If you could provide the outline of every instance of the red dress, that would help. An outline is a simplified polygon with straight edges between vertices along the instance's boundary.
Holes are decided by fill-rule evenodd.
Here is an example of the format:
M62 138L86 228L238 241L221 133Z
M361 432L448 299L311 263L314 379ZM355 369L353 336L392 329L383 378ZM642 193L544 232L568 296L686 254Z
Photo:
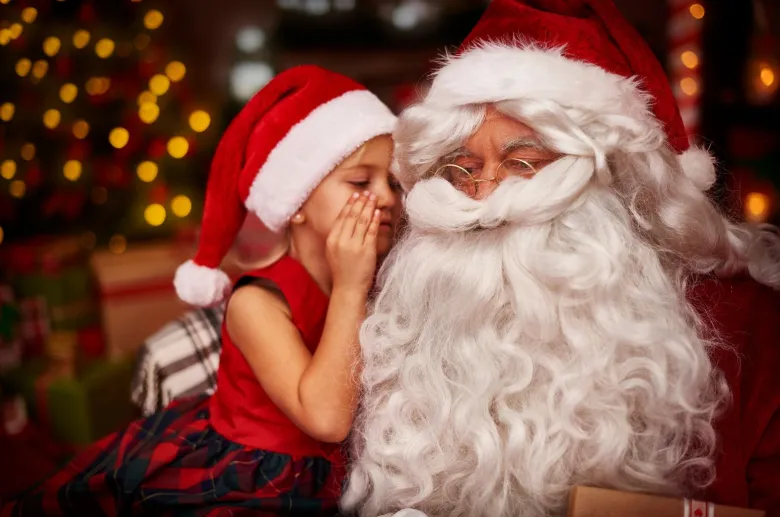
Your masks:
M724 372L731 391L732 402L716 426L720 444L715 483L705 496L710 501L722 504L763 509L767 511L767 517L780 517L780 293L747 278L720 280L708 278L693 287L690 298L692 302L728 346L713 352L712 358L719 369Z
M78 456L64 469L1 510L2 516L31 515L139 515L213 516L220 515L257 515L332 516L336 514L345 468L339 445L319 443L300 431L269 399L241 353L232 342L223 323L222 331L223 345L216 392L213 396L172 402L165 410L132 424L126 429L103 439ZM279 291L289 305L293 321L308 348L313 352L318 344L326 316L329 300L302 266L292 258L284 257L271 266L249 273L239 281L239 285L257 279Z

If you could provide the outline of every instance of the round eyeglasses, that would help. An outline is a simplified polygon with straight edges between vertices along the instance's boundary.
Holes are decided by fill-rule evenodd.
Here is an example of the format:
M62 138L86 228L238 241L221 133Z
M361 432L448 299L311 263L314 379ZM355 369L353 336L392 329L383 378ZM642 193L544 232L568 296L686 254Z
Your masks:
M525 160L514 158L508 158L499 164L499 165L493 178L478 178L471 172L467 169L459 165L453 164L446 164L438 168L434 174L435 176L443 178L450 183L457 189L469 196L472 197L477 195L480 184L494 182L498 184L508 177L532 177L537 171L532 164Z

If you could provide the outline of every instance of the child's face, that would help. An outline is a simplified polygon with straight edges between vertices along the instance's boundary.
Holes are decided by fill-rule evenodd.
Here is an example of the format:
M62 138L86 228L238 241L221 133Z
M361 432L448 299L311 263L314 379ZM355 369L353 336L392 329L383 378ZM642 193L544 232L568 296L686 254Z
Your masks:
M348 157L331 172L318 186L300 210L305 217L306 223L314 237L321 238L324 243L340 212L352 194L358 192L369 191L377 196L377 207L381 212L381 223L377 240L377 252L380 257L386 255L392 247L401 210L400 197L400 188L389 172L393 148L393 141L389 135L374 138Z

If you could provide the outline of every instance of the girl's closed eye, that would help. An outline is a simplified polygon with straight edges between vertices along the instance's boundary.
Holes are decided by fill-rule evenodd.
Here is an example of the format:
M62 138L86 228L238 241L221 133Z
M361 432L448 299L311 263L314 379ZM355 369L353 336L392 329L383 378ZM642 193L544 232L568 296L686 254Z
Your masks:
M370 180L366 179L352 179L347 182L359 189L363 189L367 188L370 184Z

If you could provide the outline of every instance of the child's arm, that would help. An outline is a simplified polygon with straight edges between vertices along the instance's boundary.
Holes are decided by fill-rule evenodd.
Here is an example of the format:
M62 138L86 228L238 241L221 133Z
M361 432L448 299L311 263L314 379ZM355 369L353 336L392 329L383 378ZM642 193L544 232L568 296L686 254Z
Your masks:
M242 352L264 389L277 406L302 430L310 436L323 442L341 442L349 432L358 398L359 351L358 330L365 315L367 297L376 267L376 239L379 223L375 199L363 196L358 199L351 199L340 215L327 243L328 261L331 267L333 286L323 334L315 354L309 352L292 322L289 309L283 300L268 290L250 285L237 290L231 298L228 307L227 328L231 337Z

